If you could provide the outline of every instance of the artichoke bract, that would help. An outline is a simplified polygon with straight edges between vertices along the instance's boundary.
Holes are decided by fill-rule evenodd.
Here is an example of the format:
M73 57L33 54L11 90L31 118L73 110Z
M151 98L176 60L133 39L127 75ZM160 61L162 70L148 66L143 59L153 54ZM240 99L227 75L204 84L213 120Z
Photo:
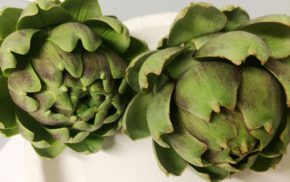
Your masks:
M141 41L130 36L127 28L115 17L102 15L99 5L97 0L67 0L61 3L57 1L47 0L38 0L28 5L25 9L7 8L0 13L0 36L1 40L0 65L2 73L0 79L0 101L1 105L0 116L1 133L7 136L11 136L20 132L32 145L37 153L41 156L50 158L55 157L67 146L78 152L85 153L92 153L100 150L106 137L113 135L121 126L120 120L133 92L128 90L126 81L124 77L127 64L137 54L147 49L146 45Z
M220 10L208 4L198 3L192 3L178 14L170 29L169 35L161 41L158 50L149 51L140 55L129 64L126 75L129 85L138 93L132 100L128 106L124 117L125 132L133 139L143 138L151 135L154 141L155 152L161 169L168 174L180 175L186 166L191 166L194 171L202 177L210 181L219 181L232 174L248 168L257 171L264 171L276 165L285 153L290 137L290 17L286 15L270 15L251 20L247 12L238 7L230 7Z

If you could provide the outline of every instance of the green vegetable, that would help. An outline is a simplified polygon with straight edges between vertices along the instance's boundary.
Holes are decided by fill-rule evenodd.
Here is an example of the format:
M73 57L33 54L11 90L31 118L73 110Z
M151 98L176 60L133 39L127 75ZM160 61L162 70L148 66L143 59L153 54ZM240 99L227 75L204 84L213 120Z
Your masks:
M7 136L11 136L20 132L24 138L28 140L40 156L51 158L56 157L67 146L78 152L85 153L92 153L100 150L106 138L114 134L121 126L120 120L133 92L128 89L124 78L127 65L131 59L141 52L147 50L147 46L137 39L129 36L128 29L116 18L102 15L99 5L97 0L67 0L63 2L48 0L37 0L28 5L25 9L7 8L2 10L0 14L0 39L1 43L0 58L0 67L2 72L0 76L0 101L1 105L0 116L0 132ZM139 49L134 49L137 45Z
M208 4L198 3L192 3L178 14L171 27L168 38L162 39L159 50L146 52L134 59L128 66L126 77L129 84L138 94L134 97L128 106L124 118L125 132L133 139L143 138L150 135L153 137L155 150L161 169L168 174L180 175L187 165L191 166L194 171L202 177L210 181L219 181L232 174L248 168L257 171L263 171L275 166L285 153L290 137L290 17L286 15L271 15L251 20L246 12L240 8L230 7L222 11Z

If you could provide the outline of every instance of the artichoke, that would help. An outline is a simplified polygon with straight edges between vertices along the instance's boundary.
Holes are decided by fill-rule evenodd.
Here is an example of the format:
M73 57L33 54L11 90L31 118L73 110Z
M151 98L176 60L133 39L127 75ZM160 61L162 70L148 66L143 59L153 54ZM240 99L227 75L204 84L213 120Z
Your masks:
M230 7L220 10L209 4L199 3L192 3L178 14L171 27L168 36L161 41L158 50L148 51L135 58L128 66L126 76L129 85L138 93L132 100L126 110L123 120L125 133L133 139L143 138L151 135L154 141L154 147L159 165L164 172L168 174L180 175L184 169L188 165L200 176L210 181L219 181L232 174L248 168L257 171L264 171L276 165L281 159L287 148L290 138L290 17L286 15L270 15L251 20L247 12L238 7Z
M66 146L78 152L85 153L92 153L100 150L107 137L113 135L121 126L120 120L133 92L127 89L127 84L124 78L127 64L134 56L148 49L142 41L129 36L128 29L114 16L103 16L97 0L67 0L63 2L48 0L38 0L28 5L24 10L15 8L7 8L2 10L0 16L0 36L1 40L0 61L1 72L0 77L0 101L1 105L0 116L0 132L6 136L12 136L20 132L24 138L28 140L40 156L52 158L61 153Z

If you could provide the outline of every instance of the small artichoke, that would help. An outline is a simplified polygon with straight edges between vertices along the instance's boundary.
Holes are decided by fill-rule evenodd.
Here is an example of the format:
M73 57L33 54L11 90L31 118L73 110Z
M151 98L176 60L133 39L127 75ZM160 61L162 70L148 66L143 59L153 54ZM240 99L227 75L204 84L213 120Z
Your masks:
M202 177L210 181L219 181L238 171L249 168L256 171L263 171L275 166L281 159L287 148L290 138L290 17L286 15L270 15L250 20L249 15L242 9L238 7L228 7L224 10L220 10L208 4L198 4L192 3L178 14L171 28L168 36L162 40L159 46L159 50L149 51L140 55L129 64L126 75L129 85L138 93L132 100L128 106L123 120L126 134L133 139L143 138L149 135L153 137L155 150L161 169L168 174L180 175L187 165L191 166L194 171Z
M29 141L40 156L51 158L56 157L67 146L78 152L85 153L92 153L101 149L105 138L114 134L121 126L120 120L133 91L128 90L126 81L124 77L128 61L140 52L148 49L144 43L130 36L127 28L118 20L114 17L102 15L99 5L97 0L67 0L63 2L48 0L37 0L27 6L24 10L15 8L7 8L1 11L0 18L0 36L1 40L0 59L0 66L2 73L0 77L0 101L1 105L0 116L0 132L7 136L11 136L19 132Z

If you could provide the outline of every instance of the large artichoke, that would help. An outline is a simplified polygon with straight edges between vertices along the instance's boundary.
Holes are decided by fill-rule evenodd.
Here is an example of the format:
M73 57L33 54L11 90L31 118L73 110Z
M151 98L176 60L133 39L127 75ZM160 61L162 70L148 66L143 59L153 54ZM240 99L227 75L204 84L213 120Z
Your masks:
M25 9L7 8L2 10L0 16L0 36L1 40L0 65L2 72L0 76L0 101L1 105L0 118L1 133L7 136L11 136L20 132L33 146L38 154L45 157L55 157L67 146L78 152L87 153L92 153L97 151L101 148L105 138L114 134L120 127L120 121L131 94L130 90L126 90L125 71L128 61L140 52L146 50L146 46L140 41L130 36L126 27L114 17L102 15L99 5L97 0L67 0L61 3L57 1L47 0L38 0L28 5Z
M127 70L127 78L129 85L139 93L133 99L127 108L124 118L125 131L133 139L143 138L149 135L153 137L155 150L161 169L170 174L180 175L188 163L200 176L212 181L218 181L246 168L250 168L256 171L263 171L276 165L280 160L285 152L290 139L290 17L286 15L272 15L250 20L248 14L240 8L234 7L229 7L222 11L208 4L197 4L193 3L178 14L170 30L168 37L163 39L158 50L147 52L139 56L130 63Z

